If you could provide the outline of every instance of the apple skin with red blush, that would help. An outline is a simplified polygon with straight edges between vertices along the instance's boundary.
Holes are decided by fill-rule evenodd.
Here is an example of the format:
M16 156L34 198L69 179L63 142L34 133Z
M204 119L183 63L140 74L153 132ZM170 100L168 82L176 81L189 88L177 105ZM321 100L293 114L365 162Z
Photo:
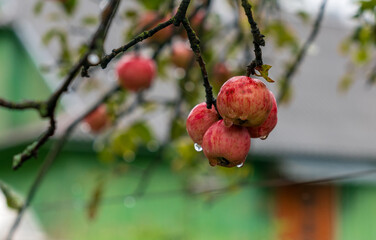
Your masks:
M260 126L254 127L249 127L247 128L251 138L259 138L266 139L266 138L275 127L277 123L278 119L277 114L278 110L277 109L277 105L276 100L274 94L270 91L269 91L273 101L272 100L273 103L271 111L269 114L267 119Z
M99 133L105 129L111 123L111 119L107 111L107 109L106 105L102 104L84 118L84 122L88 125L89 128L92 133Z
M125 89L133 91L139 91L150 87L154 78L156 74L156 64L152 59L138 55L132 54L128 55L124 55L119 61L116 66L116 72L118 79L119 84Z
M188 67L194 56L193 52L189 46L189 45L183 42L175 42L172 47L172 51L171 60L177 67L184 68L184 69L188 68Z
M245 76L236 76L231 78L222 85L217 98L217 108L227 127L233 124L246 127L252 127L261 125L267 118L272 108L272 99L266 86L262 81Z
M239 126L233 125L229 127L225 126L224 122L223 120L219 120L210 127L206 132L203 138L202 148L205 155L208 159L211 166L219 165L225 167L229 167L241 166L245 161L250 148L251 143L250 136L247 130L247 128Z
M212 125L219 120L219 117L213 105L211 109L208 109L206 104L207 103L203 102L194 107L189 114L186 123L186 128L189 135L193 141L194 142L200 145L202 144L202 140L205 133L209 128Z

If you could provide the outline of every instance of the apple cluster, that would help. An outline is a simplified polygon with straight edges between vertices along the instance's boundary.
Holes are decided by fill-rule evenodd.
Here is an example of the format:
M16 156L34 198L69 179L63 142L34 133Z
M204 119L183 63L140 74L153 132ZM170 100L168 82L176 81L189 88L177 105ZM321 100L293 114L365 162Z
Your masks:
M250 148L251 142L250 138L257 138L266 139L269 134L277 124L277 105L274 95L266 86L262 81L245 76L235 76L226 81L222 86L217 97L217 111L214 106L209 110L205 102L196 105L191 111L187 119L186 124L187 131L189 135L195 143L201 145L204 153L212 167L218 165L226 167L243 166L245 160Z

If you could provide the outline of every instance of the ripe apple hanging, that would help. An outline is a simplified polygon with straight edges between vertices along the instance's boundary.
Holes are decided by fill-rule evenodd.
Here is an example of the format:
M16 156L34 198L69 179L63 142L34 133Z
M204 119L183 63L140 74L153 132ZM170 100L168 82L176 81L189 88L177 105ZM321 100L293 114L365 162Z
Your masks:
M272 108L272 98L267 87L262 81L245 76L236 76L231 78L225 83L222 86L217 98L217 107L220 114L224 120L226 126L230 126L233 124L246 127L252 127L261 125L267 118Z
M144 89L149 88L156 74L156 66L154 60L139 55L131 54L129 55L124 55L118 63L117 62L116 71L119 83L122 87L128 90L135 91L143 90Z

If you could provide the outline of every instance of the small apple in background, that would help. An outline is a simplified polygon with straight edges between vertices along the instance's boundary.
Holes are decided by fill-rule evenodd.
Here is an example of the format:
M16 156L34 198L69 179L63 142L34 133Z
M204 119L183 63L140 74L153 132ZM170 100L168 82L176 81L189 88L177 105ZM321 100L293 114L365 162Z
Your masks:
M189 135L194 142L200 145L202 144L202 140L205 133L211 125L212 125L219 120L219 117L213 105L211 109L208 109L206 103L204 102L195 106L191 111L188 116L186 123L186 128Z
M270 91L269 91L273 101L273 103L271 111L267 119L260 126L254 127L248 127L248 131L252 139L253 138L257 138L266 139L267 137L274 128L276 125L278 120L277 115L277 105L276 100L274 94Z
M212 81L211 81L213 86L216 91L217 92L218 92L220 88L232 75L231 71L230 71L225 62L218 62L213 66L212 73Z
M202 148L205 155L208 159L211 166L219 165L225 167L242 166L244 162L249 151L251 142L249 132L248 134L247 128L239 126L233 125L229 127L225 126L224 122L223 120L219 120L210 127L206 132L203 138Z
M159 12L150 11L146 11L141 17L139 21L138 28L138 32L140 32L144 30L148 30L155 27L159 24L170 19L171 16L169 15L166 16L161 18L158 13ZM173 26L169 26L159 31L152 36L146 39L146 41L150 42L154 42L160 44L166 41L173 36Z
M206 14L206 10L202 9L200 9L190 20L190 24L193 30L197 33L199 29L202 24ZM183 27L180 33L180 36L185 39L189 38L188 37L186 32ZM204 29L206 29L204 24L204 26L201 27ZM187 14L188 17L191 14Z
M188 68L188 67L194 56L194 54L193 52L187 43L180 41L179 42L175 42L172 47L172 51L171 60L177 67L184 68L184 69Z
M111 122L111 119L107 111L107 108L105 104L102 104L92 112L88 115L85 117L84 121L88 126L91 132L96 133L98 133L105 129Z
M262 81L245 76L236 76L231 78L224 83L221 88L217 98L217 108L224 121L227 126L234 124L246 127L260 126L267 118L272 108L272 98L267 87Z
M124 55L119 61L116 66L116 72L118 79L120 85L124 88L128 90L134 91L138 91L144 89L149 88L156 74L156 66L154 60L134 54Z

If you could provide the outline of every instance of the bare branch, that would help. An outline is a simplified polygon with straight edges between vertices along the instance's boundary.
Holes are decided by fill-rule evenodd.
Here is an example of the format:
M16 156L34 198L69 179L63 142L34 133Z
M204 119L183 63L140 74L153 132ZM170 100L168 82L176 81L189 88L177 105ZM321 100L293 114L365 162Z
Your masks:
M248 19L248 21L251 27L251 31L253 38L253 39L255 58L247 67L247 71L246 76L250 76L251 74L255 75L255 68L263 65L262 54L261 46L265 46L265 42L264 38L265 36L261 34L256 22L253 17L252 10L251 11L252 6L249 4L248 0L242 0L242 6Z
M41 103L35 103L35 105L28 105L33 106L38 105L38 109L42 117L48 117L50 120L50 125L46 131L39 140L35 142L30 145L21 153L15 156L13 160L13 169L17 169L26 161L32 157L36 156L39 149L50 137L54 135L56 129L55 114L56 107L58 102L61 97L67 90L71 83L72 83L83 66L87 71L87 58L92 51L99 47L103 47L103 43L106 37L107 31L118 8L120 0L112 0L104 10L102 13L102 20L96 31L91 38L89 48L86 52L72 68L60 87L50 96L46 102Z
M207 108L210 109L214 103L215 106L215 100L213 96L212 88L208 79L208 76L206 68L205 63L201 55L201 50L199 45L200 41L193 29L191 27L187 18L185 18L182 22L183 25L187 33L190 43L192 49L195 55L196 59L200 67L204 83L203 84L205 88Z
M73 121L67 128L64 133L57 141L53 146L49 152L39 171L37 176L32 185L28 193L24 203L21 209L18 213L17 217L12 226L10 230L6 239L11 240L22 218L25 211L30 204L35 194L46 174L55 160L58 155L61 151L65 143L71 134L81 121L88 115L104 102L111 96L120 89L117 85L107 93L100 99L89 109Z
M319 12L315 21L311 32L307 39L298 53L294 61L286 71L282 78L281 84L282 84L280 92L278 97L277 98L277 102L280 103L286 95L288 89L291 83L292 79L293 76L303 60L305 56L308 49L311 45L317 36L319 31L324 14L325 7L327 2L327 0L322 0L322 3L321 3Z
M32 101L25 101L20 103L16 103L12 102L2 99L0 99L0 106L4 107L4 108L22 110L31 109L35 109L39 110L41 105L41 103L40 102Z
M116 49L113 49L111 53L103 57L101 61L101 66L103 69L107 67L108 63L119 54L124 52L126 51L131 47L144 40L152 36L159 31L173 24L176 26L178 26L185 16L188 7L190 2L190 0L183 0L179 6L177 12L173 17L166 21L159 24L155 27L147 31L144 31L138 35L132 40L128 43Z

